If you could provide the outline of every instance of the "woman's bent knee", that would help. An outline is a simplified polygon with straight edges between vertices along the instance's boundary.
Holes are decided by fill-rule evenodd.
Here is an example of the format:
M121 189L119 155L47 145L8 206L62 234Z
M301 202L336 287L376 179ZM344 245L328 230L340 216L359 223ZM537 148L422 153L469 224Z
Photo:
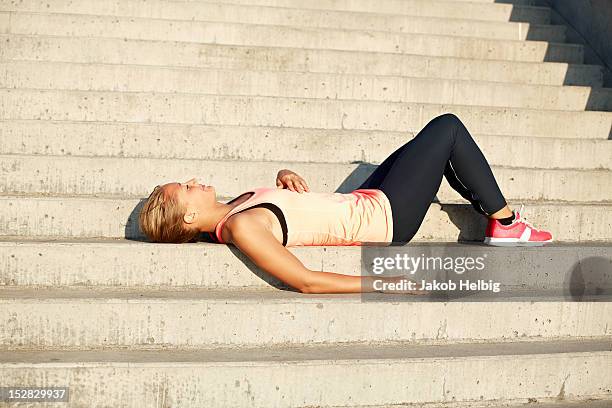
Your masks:
M437 117L453 125L462 124L462 123L458 116L452 113L446 113L439 116Z
M448 127L450 136L453 140L453 144L456 138L463 139L467 137L471 136L467 130L467 129L463 123L459 118L459 117L452 113L447 113L440 116L444 122Z
M429 122L423 130L425 130L428 137L434 138L439 143L444 140L452 145L454 143L457 132L456 131L461 122L457 116L451 113L447 113L436 117Z

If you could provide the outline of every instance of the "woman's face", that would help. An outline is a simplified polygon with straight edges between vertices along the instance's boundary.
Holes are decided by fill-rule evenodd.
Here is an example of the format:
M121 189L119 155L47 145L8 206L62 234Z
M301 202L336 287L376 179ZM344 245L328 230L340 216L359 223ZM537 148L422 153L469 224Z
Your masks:
M202 214L206 214L207 210L213 207L216 202L216 192L214 187L200 184L196 178L192 178L191 180L181 183L178 182L165 184L163 187L165 196L168 197L175 194L179 202L183 204L189 211L196 211Z

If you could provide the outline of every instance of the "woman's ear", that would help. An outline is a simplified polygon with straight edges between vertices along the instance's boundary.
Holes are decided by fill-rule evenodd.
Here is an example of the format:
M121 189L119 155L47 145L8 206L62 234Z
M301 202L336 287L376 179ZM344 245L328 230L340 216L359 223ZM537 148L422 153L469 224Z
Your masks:
M197 214L197 212L191 209L187 209L187 211L184 216L183 219L185 223L190 224L194 222Z

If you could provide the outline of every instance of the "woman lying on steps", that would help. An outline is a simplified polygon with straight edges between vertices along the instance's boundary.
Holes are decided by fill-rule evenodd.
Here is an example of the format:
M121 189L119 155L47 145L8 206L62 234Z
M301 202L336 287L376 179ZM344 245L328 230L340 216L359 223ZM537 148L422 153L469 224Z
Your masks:
M262 269L303 293L349 293L375 291L365 277L309 270L285 246L386 244L403 245L413 238L440 186L443 174L452 188L471 203L476 211L489 218L485 234L485 244L506 246L539 245L552 241L551 233L538 230L522 219L522 213L509 208L498 186L488 163L463 123L454 114L444 114L433 119L413 138L385 159L362 185L350 193L312 193L303 178L287 169L279 171L276 182L278 188L254 188L225 203L217 202L214 187L198 184L194 178L185 183L169 183L155 188L144 205L139 218L141 230L154 242L184 243L195 240L202 233L208 233L215 242L232 243ZM387 281L394 282L397 277L388 277Z

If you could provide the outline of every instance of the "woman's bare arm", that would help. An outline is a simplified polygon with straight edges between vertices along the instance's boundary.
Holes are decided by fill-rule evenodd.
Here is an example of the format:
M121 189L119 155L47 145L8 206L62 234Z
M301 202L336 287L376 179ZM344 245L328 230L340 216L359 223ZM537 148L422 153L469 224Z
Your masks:
M365 291L373 291L369 277L353 276L321 271L313 271L305 267L302 262L278 241L271 232L256 221L247 216L235 215L228 220L227 226L231 239L231 243L237 247L259 267L273 276L303 293L359 293Z

